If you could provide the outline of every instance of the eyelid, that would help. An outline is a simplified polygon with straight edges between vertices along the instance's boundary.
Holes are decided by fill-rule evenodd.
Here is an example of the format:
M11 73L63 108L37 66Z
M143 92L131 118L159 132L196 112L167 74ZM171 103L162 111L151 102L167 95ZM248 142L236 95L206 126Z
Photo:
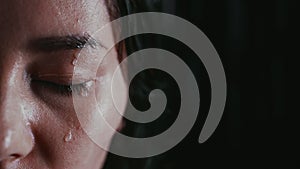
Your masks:
M85 82L93 80L91 78L83 77L79 75L75 76L71 73L61 74L47 73L49 74L40 74L34 75L33 74L32 79L44 80L45 81L50 81L54 83L66 85L76 84L80 84Z

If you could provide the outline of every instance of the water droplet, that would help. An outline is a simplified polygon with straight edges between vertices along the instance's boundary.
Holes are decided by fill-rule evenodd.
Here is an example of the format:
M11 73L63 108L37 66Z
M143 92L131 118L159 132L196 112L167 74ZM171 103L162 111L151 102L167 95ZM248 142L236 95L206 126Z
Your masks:
M66 142L70 142L72 140L73 134L72 136L72 131L71 130L65 135L64 140Z
M76 66L74 65L76 65L78 60L76 59L78 58L74 58L72 62L72 65Z
M26 126L30 126L31 125L30 122L26 122Z
M92 88L92 87L94 83L94 81L88 81L90 82L86 82L83 87L80 91L80 95L85 97L89 95L88 94Z
M86 83L84 84L86 85L84 85L87 90L90 90L92 87L94 83L94 81L90 81Z
M76 66L74 65L76 65L78 61L78 57L79 53L77 51L76 54L75 52L73 56L72 65Z

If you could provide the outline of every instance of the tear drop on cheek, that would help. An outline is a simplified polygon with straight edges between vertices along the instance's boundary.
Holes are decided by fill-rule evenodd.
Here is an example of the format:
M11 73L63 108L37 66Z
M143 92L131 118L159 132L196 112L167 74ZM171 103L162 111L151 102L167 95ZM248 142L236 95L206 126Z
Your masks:
M70 142L72 139L73 137L71 129L65 136L64 139L65 142Z

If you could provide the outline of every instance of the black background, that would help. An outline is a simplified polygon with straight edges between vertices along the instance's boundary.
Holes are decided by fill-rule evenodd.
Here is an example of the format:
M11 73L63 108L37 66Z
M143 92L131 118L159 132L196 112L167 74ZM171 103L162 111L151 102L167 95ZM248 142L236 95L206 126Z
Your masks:
M295 168L299 161L297 136L299 132L296 117L297 111L288 108L293 102L287 102L287 94L290 89L288 73L290 58L300 57L297 53L298 39L296 27L298 20L296 1L286 0L261 1L249 0L166 0L157 1L145 0L137 0L139 7L137 12L148 11L159 11L174 14L186 19L199 27L208 37L214 45L220 56L226 72L228 87L227 103L223 117L216 131L208 141L202 144L198 144L198 138L205 119L209 104L209 83L205 82L201 86L200 90L202 99L199 117L193 129L183 141L173 149L161 155L148 159L129 159L118 157L114 155L109 155L106 167L111 168L117 167L113 160L129 161L129 167L122 164L122 168L147 168L152 169L157 168L161 169L165 168L180 169L228 167L229 168ZM193 54L182 45L165 37L163 47L171 50L183 58ZM199 60L188 61L191 68L198 79L208 79L203 66ZM140 37L145 48L149 46L149 37ZM297 72L297 68L292 69Z

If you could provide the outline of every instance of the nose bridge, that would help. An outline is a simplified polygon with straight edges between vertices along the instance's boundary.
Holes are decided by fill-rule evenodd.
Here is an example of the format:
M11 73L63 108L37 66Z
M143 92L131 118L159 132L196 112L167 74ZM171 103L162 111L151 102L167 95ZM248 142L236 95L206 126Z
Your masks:
M9 108L16 109L17 107L13 105L18 104L17 99L21 99L19 98L20 92L20 87L19 87L22 80L20 74L22 70L20 68L20 64L18 60L14 59L14 57L13 56L9 57L4 57L0 56L0 111L2 115L0 116L3 116L5 111L9 109L6 108Z
M24 117L20 95L16 90L15 84L11 83L12 81L11 82L9 78L6 82L5 80L0 80L0 100L1 98L0 105L0 126L6 128L12 128L11 123L24 120ZM8 84L6 83L10 83L11 84Z
M27 155L31 150L33 145L33 141L31 132L26 123L27 121L25 117L24 106L25 102L21 95L23 87L22 86L22 69L19 61L11 58L5 64L6 57L0 57L0 114L0 162L3 160L13 158L19 158Z

